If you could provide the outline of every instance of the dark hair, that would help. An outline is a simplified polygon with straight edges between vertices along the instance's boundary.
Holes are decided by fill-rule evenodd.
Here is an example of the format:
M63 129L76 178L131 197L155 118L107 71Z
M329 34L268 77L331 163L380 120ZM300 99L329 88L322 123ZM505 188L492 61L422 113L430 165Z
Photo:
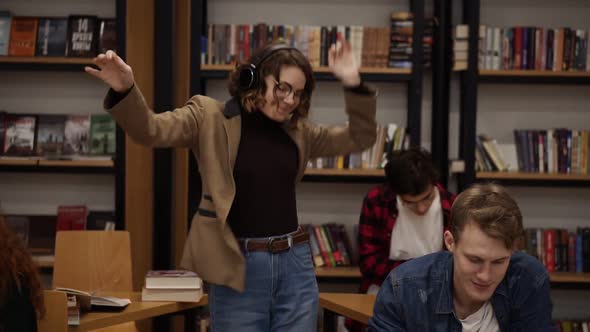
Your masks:
M294 48L286 48L275 51L262 62L257 69L258 79L259 85L255 88L244 91L240 89L239 67L244 64L238 64L235 70L230 73L228 88L230 95L239 100L241 105L246 111L251 112L257 109L266 102L265 95L267 87L264 78L271 75L279 81L281 66L295 66L301 69L305 75L306 81L304 89L298 106L293 113L290 121L293 125L297 123L299 119L303 119L307 117L309 112L311 96L315 86L312 67L307 58L298 50ZM249 58L248 63L260 58L261 54L268 52L268 49L274 47L278 44L269 44L258 50Z
M515 200L508 194L504 188L496 184L475 184L458 195L451 209L450 229L455 241L458 242L461 234L466 224L472 222L478 225L483 232L490 237L502 240L507 249L515 249L520 243L524 234L521 212Z
M396 194L401 195L418 195L428 190L430 185L436 184L438 180L438 172L434 167L431 158L430 153L424 149L417 147L413 147L407 150L397 150L391 153L388 157L388 161L385 167L386 180Z
M37 318L42 318L45 313L45 309L43 296L43 292L36 264L34 263L30 254L25 247L20 237L9 228L5 221L4 217L0 214L0 310L4 310L5 302L14 286L20 291L25 287L30 290L30 300L36 310Z

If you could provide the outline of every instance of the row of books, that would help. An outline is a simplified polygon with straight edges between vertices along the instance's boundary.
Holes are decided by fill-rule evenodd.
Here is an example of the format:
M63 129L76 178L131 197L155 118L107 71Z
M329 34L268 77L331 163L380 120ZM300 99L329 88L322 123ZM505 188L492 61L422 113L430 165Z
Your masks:
M407 13L392 13L391 27L335 26L312 26L270 25L266 23L250 24L208 24L207 35L202 37L202 47L201 60L202 64L229 64L246 61L254 51L271 42L281 40L289 45L298 49L308 58L313 67L328 66L328 51L331 45L339 41L346 40L350 42L352 51L357 63L364 67L378 67L411 68L411 45L413 29L411 14ZM427 30L428 35L424 37L425 62L430 62L432 39L432 23ZM400 21L399 17L405 18Z
M468 40L469 32L468 25L460 24L453 27L453 70L466 70L468 65Z
M590 320L554 320L555 326L557 332L590 332Z
M504 28L481 25L479 32L479 68L491 70L539 70L562 71L590 71L590 48L588 48L588 30L567 27L557 28L517 26Z
M343 224L329 223L321 225L302 224L303 229L309 233L310 243L314 264L317 267L325 266L329 267L342 266L357 266L357 261L353 249L351 240Z
M57 215L21 215L9 214L4 216L8 226L17 234L21 237L23 243L34 251L33 254L50 254L53 250L55 242L55 236L57 231L68 230L115 230L115 215L114 211L107 211L91 210L83 205L64 205L57 207Z
M10 11L0 11L0 56L58 56L81 57L94 57L98 53L111 49L116 51L116 21L112 18L101 18L89 15L71 15L67 17L31 17L11 16Z
M585 175L590 173L589 169L590 165L588 161L590 142L590 136L587 130L557 128L544 130L518 129L514 129L514 144L508 146L515 148L503 148L493 139L486 135L479 135L476 139L476 165L478 171L496 171L517 170L523 172L577 174Z
M388 67L399 68L412 68L413 50L412 41L413 43L414 23L413 13L408 12L395 12L391 14L390 24L391 26ZM423 51L423 65L429 67L432 62L432 53L433 37L435 25L433 18L425 18L422 43Z
M590 272L590 228L586 227L580 227L575 232L571 232L566 229L556 228L547 229L537 228L527 228L525 231L525 240L524 251L540 260L545 266L549 272L563 271L566 272Z
M97 156L114 156L116 145L116 124L110 115L104 113L89 115L61 115L45 114L41 115L31 114L12 114L0 111L0 155L15 156L41 156L51 159L67 159L76 156L92 155Z
M387 159L387 155L394 151L408 149L410 145L410 137L407 128L393 123L385 125L378 125L377 130L377 138L375 144L370 148L362 152L349 154L344 156L328 157L317 158L309 161L307 167L319 169L379 169L385 166Z

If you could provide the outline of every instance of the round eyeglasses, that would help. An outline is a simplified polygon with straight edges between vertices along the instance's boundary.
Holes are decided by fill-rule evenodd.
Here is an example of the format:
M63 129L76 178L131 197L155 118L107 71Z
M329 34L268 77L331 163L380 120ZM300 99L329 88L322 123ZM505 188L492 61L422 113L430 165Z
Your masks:
M292 95L294 101L299 101L301 98L303 94L303 90L296 92L290 84L286 82L278 82L275 78L274 82L275 82L274 90L274 94L277 99L281 99L283 100L287 99L289 95Z

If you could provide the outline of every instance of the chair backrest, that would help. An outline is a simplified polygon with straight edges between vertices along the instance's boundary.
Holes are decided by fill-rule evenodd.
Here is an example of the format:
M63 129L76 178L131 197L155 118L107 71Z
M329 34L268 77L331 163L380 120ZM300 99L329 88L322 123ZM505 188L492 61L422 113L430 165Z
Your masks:
M52 291L46 290L44 293L44 301L46 309L45 315L42 319L38 320L38 332L68 332L68 326L67 300L65 292Z
M90 292L98 290L117 291L132 291L132 265L129 233L125 231L62 231L57 233L55 247L55 259L53 273L53 287L62 287L73 288Z
M132 268L130 238L128 231L61 231L56 234L54 267L53 272L53 287L61 287L72 288L91 292L100 290L107 291L119 291L126 292L133 291L132 280ZM110 332L137 332L136 323L130 322L95 331Z

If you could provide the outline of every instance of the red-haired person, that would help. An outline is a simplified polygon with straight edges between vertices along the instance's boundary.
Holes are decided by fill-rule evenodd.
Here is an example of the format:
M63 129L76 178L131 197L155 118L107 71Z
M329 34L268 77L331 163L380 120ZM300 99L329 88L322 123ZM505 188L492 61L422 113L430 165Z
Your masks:
M37 331L37 319L42 317L45 313L43 291L37 269L38 269L20 237L9 228L4 218L0 215L0 332L32 332Z

